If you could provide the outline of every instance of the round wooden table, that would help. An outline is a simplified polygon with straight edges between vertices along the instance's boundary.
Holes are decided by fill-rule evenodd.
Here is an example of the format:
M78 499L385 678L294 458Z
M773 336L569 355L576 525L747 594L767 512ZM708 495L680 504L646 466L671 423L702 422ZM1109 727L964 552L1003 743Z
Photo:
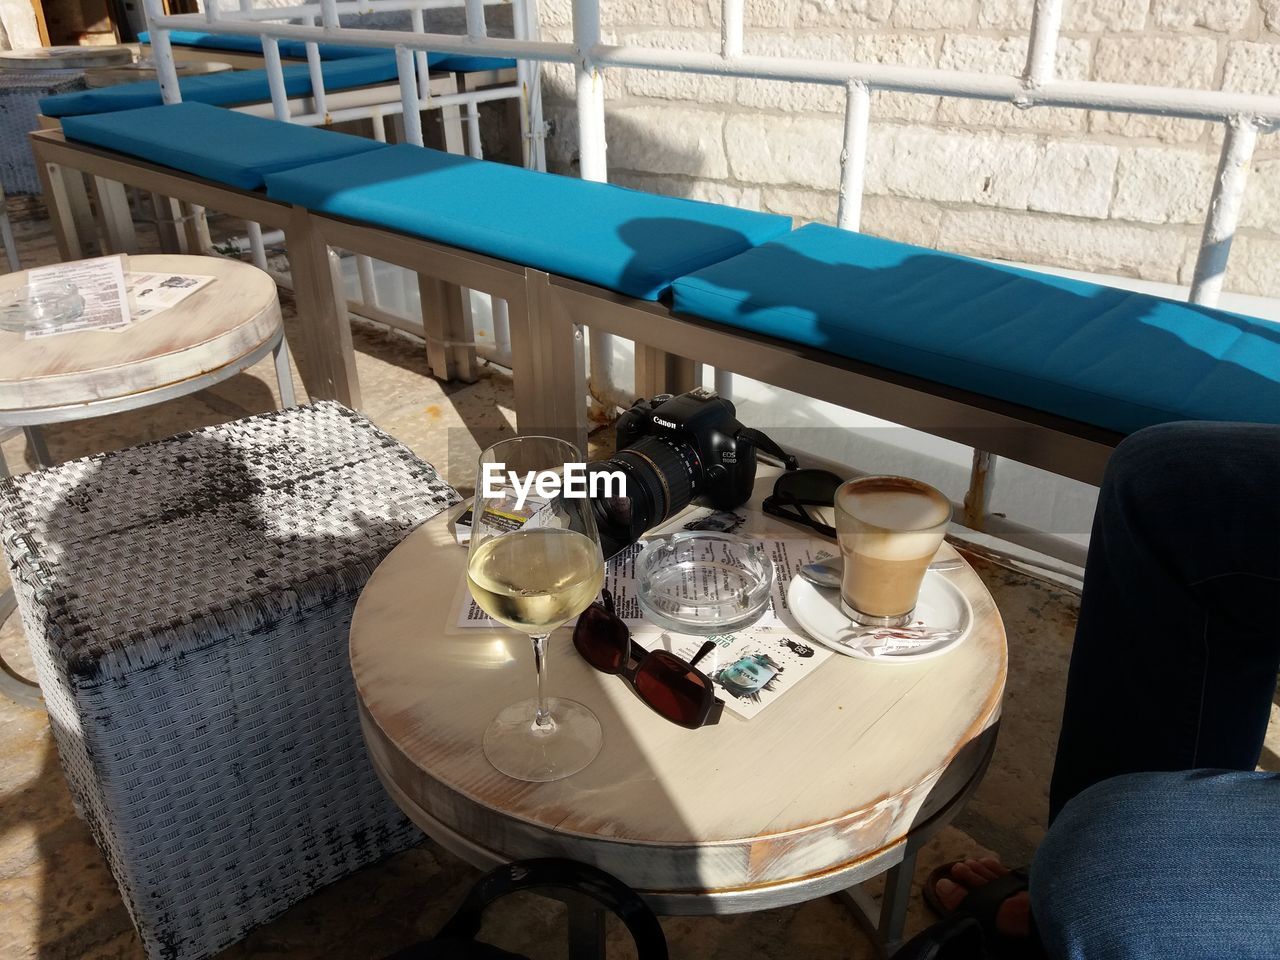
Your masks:
M158 68L153 60L142 60L132 63L86 68L84 75L86 86L91 89L106 87L118 84L158 79ZM225 72L233 69L229 63L210 61L180 61L175 64L176 75L180 78Z
M910 665L878 664L835 655L750 722L726 711L719 724L692 732L664 721L640 702L620 679L593 671L574 651L567 627L548 641L549 693L582 701L601 719L605 746L588 768L562 781L536 784L510 780L488 764L480 744L485 727L500 708L533 694L534 670L529 639L508 630L461 629L451 626L464 585L466 551L455 544L442 517L417 529L375 570L358 603L351 628L350 651L366 745L376 770L395 801L435 841L480 868L538 856L563 856L595 864L632 886L661 914L711 914L765 909L844 891L871 927L871 899L853 885L889 872L876 931L886 947L900 939L916 849L956 813L980 780L994 745L1008 663L1003 623L988 591L967 563L945 573L973 604L973 633L949 654ZM807 534L757 511L777 471L761 468L747 530ZM939 558L960 556L944 544Z
M212 276L216 279L172 308L137 322L120 332L86 331L28 340L20 333L0 331L0 426L28 426L79 419L142 407L202 389L235 375L274 351L279 385L284 406L293 406L294 399L276 287L270 276L256 267L224 258L177 255L140 255L125 257L125 271ZM0 292L27 284L26 271L0 276Z
M213 276L217 278L172 308L143 319L118 332L83 331L29 340L20 333L0 330L0 428L24 428L42 466L51 462L37 426L132 410L189 394L230 378L272 353L283 407L294 406L295 400L276 285L269 275L255 267L224 258L176 255L140 255L125 257L125 271ZM22 702L38 702L38 690L0 660L0 690ZM26 271L0 276L0 293L27 284ZM12 591L0 593L0 623L13 611ZM0 457L0 477L8 474Z
M0 69L33 70L72 70L96 66L128 64L134 60L134 52L130 47L122 45L106 46L64 45L0 51Z

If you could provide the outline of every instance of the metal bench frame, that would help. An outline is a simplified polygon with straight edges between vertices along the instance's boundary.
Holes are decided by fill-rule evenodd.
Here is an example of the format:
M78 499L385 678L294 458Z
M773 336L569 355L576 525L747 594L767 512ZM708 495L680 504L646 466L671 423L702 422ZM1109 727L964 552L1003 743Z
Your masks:
M704 363L975 448L972 482L960 517L966 526L1030 542L1034 535L1025 528L988 514L990 457L1005 457L1086 483L1099 484L1109 455L1123 434L854 360L828 352L672 312L664 303L638 300L585 283L528 268L530 341L541 346L542 364L535 386L553 415L554 433L584 447L587 429L587 391L584 373L584 330L632 339L636 345L635 394L648 397L691 389L701 382L700 365Z

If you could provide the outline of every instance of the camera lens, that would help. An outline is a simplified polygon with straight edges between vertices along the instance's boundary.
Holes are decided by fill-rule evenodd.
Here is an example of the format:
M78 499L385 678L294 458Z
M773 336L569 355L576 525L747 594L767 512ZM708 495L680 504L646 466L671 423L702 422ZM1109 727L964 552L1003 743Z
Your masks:
M636 541L644 532L681 510L690 503L702 485L702 468L696 450L687 443L667 437L648 436L640 439L633 445L617 452L611 459L589 464L589 472L618 471L625 476L625 496L599 497L592 502L601 537L617 550Z

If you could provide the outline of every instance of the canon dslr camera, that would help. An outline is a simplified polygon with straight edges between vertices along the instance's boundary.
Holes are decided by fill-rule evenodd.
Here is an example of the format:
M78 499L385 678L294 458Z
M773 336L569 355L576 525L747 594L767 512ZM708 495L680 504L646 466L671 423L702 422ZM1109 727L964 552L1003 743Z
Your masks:
M606 559L637 541L648 529L660 524L698 498L721 510L732 510L751 498L757 463L757 448L786 461L792 460L765 434L738 423L734 403L702 388L678 396L662 395L650 401L641 399L619 417L616 426L616 452L612 458L588 464L588 471L616 471L625 475L625 496L594 498L593 507Z

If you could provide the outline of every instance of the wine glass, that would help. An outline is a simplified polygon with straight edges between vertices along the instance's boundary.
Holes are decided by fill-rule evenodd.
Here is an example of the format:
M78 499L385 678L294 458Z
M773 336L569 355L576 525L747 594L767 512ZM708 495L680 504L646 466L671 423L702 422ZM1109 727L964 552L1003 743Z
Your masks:
M570 699L545 696L547 635L588 608L603 586L604 561L589 499L564 494L563 481L567 464L582 462L576 446L555 438L530 436L503 440L482 452L478 469L468 561L468 583L473 600L492 618L531 637L537 674L537 696L502 709L489 725L483 737L484 754L499 771L515 779L538 782L560 780L584 768L594 759L602 744L601 724L588 708ZM516 491L505 482L492 484L501 494L485 497L486 466L504 478L515 476L522 487L535 476L543 478L543 490L557 489L553 496L541 497L531 485L528 494L550 501L522 526L512 518Z

